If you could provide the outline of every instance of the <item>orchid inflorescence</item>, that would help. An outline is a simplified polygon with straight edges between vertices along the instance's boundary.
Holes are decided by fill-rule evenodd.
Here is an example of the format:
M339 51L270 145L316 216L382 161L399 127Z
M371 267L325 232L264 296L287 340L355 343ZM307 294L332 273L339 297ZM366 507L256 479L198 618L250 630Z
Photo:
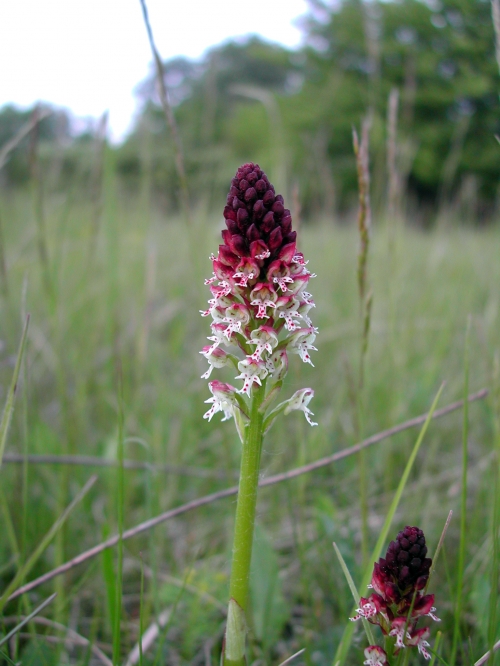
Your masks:
M374 624L379 625L384 635L395 639L395 655L400 649L415 646L425 659L430 659L428 638L430 634L429 626L417 629L417 621L425 615L436 621L440 621L434 613L434 594L425 594L432 560L426 557L427 549L424 533L419 528L407 526L399 532L395 540L390 543L385 557L375 562L370 587L374 592L367 598L362 597L356 615L350 620L355 621L363 618ZM365 651L365 666L383 666L389 663L386 651L378 645L370 645Z
M279 390L288 368L288 354L298 354L303 361L312 364L309 352L316 349L313 345L317 332L308 315L315 302L305 288L312 276L302 253L297 251L290 211L284 207L283 197L275 192L267 177L257 164L247 163L240 167L232 180L224 212L226 227L222 232L223 241L216 256L212 255L213 276L205 281L212 293L208 308L201 315L212 317L210 343L200 351L209 363L209 369L201 377L209 379L213 369L234 365L243 384L241 389L217 380L208 382L212 397L207 400L212 405L203 417L209 420L221 410L225 420L234 416L240 435L249 414L244 396L250 397L254 385L262 386L264 380L271 379L273 384L266 393L274 397ZM313 389L307 388L296 392L292 398L273 410L273 416L296 409L302 410L308 422L314 426L308 404L314 394Z

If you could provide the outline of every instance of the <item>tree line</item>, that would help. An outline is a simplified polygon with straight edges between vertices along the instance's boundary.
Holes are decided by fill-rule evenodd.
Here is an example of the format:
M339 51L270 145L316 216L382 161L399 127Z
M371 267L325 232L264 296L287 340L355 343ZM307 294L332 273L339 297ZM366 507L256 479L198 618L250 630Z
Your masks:
M191 197L211 205L221 197L229 176L243 161L260 162L284 194L296 190L306 214L334 214L350 208L356 197L356 177L352 146L352 129L368 119L370 126L372 184L374 205L387 206L388 182L398 183L394 194L400 206L416 204L413 209L451 204L468 209L479 220L493 213L498 195L500 148L494 136L500 133L498 65L495 60L495 41L489 0L404 0L381 2L309 0L309 11L301 20L303 46L295 51L254 37L225 43L209 50L199 62L177 57L164 63L165 80L181 134ZM157 95L153 73L137 87L141 108L131 135L115 150L114 166L128 190L133 192L147 176L151 188L170 206L176 207L178 189L172 145ZM6 167L7 179L14 183L23 181L23 153L21 148ZM12 129L12 109L0 111L0 141L6 141L7 118ZM67 170L78 173L78 152L73 145L67 156ZM88 134L75 140L81 151L92 138Z

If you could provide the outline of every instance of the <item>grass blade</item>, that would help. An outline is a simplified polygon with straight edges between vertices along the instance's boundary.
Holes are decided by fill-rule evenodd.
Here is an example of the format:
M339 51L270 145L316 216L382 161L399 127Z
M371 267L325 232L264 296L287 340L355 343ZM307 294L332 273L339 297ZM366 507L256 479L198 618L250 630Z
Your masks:
M457 582L452 649L450 659L450 663L455 663L460 635L460 619L462 614L463 598L463 588L465 561L466 527L467 493L468 440L468 404L464 402L463 419L462 460L462 473L460 514L460 536L458 560L457 573ZM469 352L471 319L469 317L467 325L465 345L464 362L464 394L468 395L469 379Z
M425 422L429 414L417 417L372 436L353 446L348 447L328 456L286 472L273 475L263 479L259 482L259 487L265 487L286 481L335 463L357 453L362 448L374 445L398 433ZM220 500L237 494L238 486L233 486L228 488L203 496L167 511L126 530L123 534L123 541L132 538L178 516ZM12 595L12 599L26 593L98 555L106 549L115 546L118 542L118 535L114 535L108 539L85 551L58 567L31 581L15 591ZM430 418L437 418L463 407L463 401L460 400L432 413ZM489 394L486 388L477 393L470 395L468 399L470 402L483 399Z
M124 441L123 380L121 364L118 370L118 430L117 449L118 457L117 480L118 491L117 495L118 507L118 557L116 583L115 594L115 612L113 628L113 664L116 666L120 661L121 633L122 595L123 569L123 543L124 521L125 486L124 473Z
M338 547L334 541L333 546L338 559L340 563L342 569L351 591L355 604L358 604L361 597L356 587L351 575ZM374 645L375 641L370 625L366 618L362 618L363 625L370 645Z
M280 664L279 666L284 666L289 663L302 654L306 651L306 648L302 648L302 649L293 654Z
M421 430L408 460L386 518L375 547L372 552L370 563L377 560L382 550L383 545L387 538L388 533L415 460L435 410L444 387L444 382L440 388L431 406L424 424ZM334 664L343 663L350 646L354 629L354 625L350 622L345 629L334 659ZM363 576L361 588L363 591L370 582L372 570L372 564L369 564Z
M450 510L444 526L437 546L432 558L432 567L429 573L429 576L425 588L425 594L429 586L430 581L435 571L437 560L444 543L444 541L452 516L454 512Z
M96 474L90 478L82 489L52 526L34 551L22 567L18 571L0 598L0 614L8 601L10 594L20 583L29 572L47 547L51 541L61 528L72 511L88 492L92 487L97 479Z
M0 647L5 643L21 629L25 625L34 617L39 613L47 606L51 603L56 596L56 593L54 593L49 597L25 618L5 636L0 640Z
M17 358L11 383L8 392L5 407L0 424L0 468L1 466L8 432L13 412L15 398L20 370L26 342L30 316L27 315L18 351Z

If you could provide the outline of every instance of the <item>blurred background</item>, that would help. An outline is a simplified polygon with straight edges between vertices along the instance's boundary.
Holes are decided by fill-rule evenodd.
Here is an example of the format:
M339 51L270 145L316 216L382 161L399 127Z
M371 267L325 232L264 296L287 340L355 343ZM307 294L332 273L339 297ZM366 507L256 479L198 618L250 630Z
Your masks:
M0 477L0 587L4 591L16 575L29 581L58 567L109 536L195 499L235 484L241 451L232 423L202 420L209 394L201 351L211 330L200 314L209 299L210 255L219 245L223 209L231 179L240 163L258 162L292 211L299 246L317 277L309 285L317 306L310 314L319 331L311 368L292 358L282 398L307 385L314 389L314 429L296 412L278 422L264 442L263 476L289 470L337 452L373 434L426 412L442 381L447 381L439 407L486 387L488 398L471 404L467 430L460 410L430 423L391 527L391 539L405 524L421 526L433 553L450 509L455 511L432 584L441 624L432 628L431 645L441 630L440 656L449 664L474 664L500 636L499 572L500 482L500 212L499 77L491 3L484 0L307 0L235 2L149 2L149 14L178 131L186 179L179 178L179 153L161 105L140 2L20 1L0 4L0 404L4 405L26 316L31 314L27 345ZM0 662L25 665L139 663L137 640L151 626L142 664L218 664L225 621L234 514L234 499L225 499L181 515L124 542L122 563L115 548L88 560L6 605L0 627L4 634L55 590L57 599L1 649ZM276 664L305 647L296 665L331 666L352 610L352 598L331 546L336 541L357 584L381 529L418 433L409 428L367 450L363 474L357 455L261 491L252 582L250 664ZM369 334L363 334L366 303L358 294L358 188L351 132L369 123L372 222L365 290L373 296ZM48 531L94 472L99 479L27 570L22 570ZM362 664L365 637L358 627L345 664ZM117 462L121 450L128 462L122 479ZM234 383L224 368L211 376Z
M324 215L340 219L355 204L356 186L351 130L370 112L374 207L383 206L387 195L387 122L391 90L394 96L397 183L394 195L409 210L413 223L432 227L440 210L452 207L456 219L484 225L493 219L498 205L498 151L494 135L499 132L498 77L490 3L484 0L369 2L346 0L342 2L254 2L251 11L236 11L233 4L221 1L211 3L151 4L150 15L159 51L165 58L165 79L180 131L193 204L217 205L210 195L223 196L230 175L239 164L249 159L261 163L284 193L296 187L306 218ZM120 185L131 194L136 194L143 175L148 174L152 196L169 212L177 209L174 153L157 95L150 51L138 1L118 10L113 3L87 3L84 12L54 1L42 6L24 2L2 7L2 86L0 116L0 144L4 144L30 119L37 101L41 112L52 111L40 125L39 138L42 164L51 166L50 189L84 186L91 176L96 141L107 138ZM24 187L29 179L29 137L13 153L1 173L3 187Z

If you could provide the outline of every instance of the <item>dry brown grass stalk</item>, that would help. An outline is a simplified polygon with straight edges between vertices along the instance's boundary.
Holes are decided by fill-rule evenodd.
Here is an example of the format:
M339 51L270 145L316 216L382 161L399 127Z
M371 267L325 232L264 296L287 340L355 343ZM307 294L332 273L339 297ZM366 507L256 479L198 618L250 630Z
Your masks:
M76 645L84 647L89 647L95 658L107 666L112 666L112 662L99 647L92 643L85 637L64 625L44 617L33 617L30 622L60 631L64 631L66 635L64 638L44 635L38 635L37 638L41 638L53 642L69 644L70 645ZM7 616L2 619L2 623L7 625L11 624L15 624L24 620L27 616L21 615L19 616ZM32 638L32 634L26 634L26 638ZM20 637L24 637L24 633L20 633Z
M357 444L298 468L261 480L258 486L263 487L289 480L337 462L361 451L394 435L424 423L428 414L423 414L386 430L380 432L362 441ZM239 487L233 486L189 502L150 519L124 532L121 539L126 540L136 536L166 521L193 510L230 496L236 495ZM117 544L120 536L116 535L82 553L67 562L19 588L9 596L10 601L32 590L94 557ZM464 403L462 399L435 411L432 418L439 418L461 408ZM469 396L467 401L472 402L483 399L488 395L488 389L483 389Z
M367 264L370 238L371 220L371 216L370 195L369 191L370 185L369 162L369 137L370 121L367 119L363 122L360 143L356 130L353 128L353 144L356 160L359 198L358 217L358 226L360 242L360 246L358 254L358 267L357 274L359 295L361 303L365 302L367 283Z
M32 464L46 464L80 466L93 467L116 467L120 464L115 460L110 460L95 456L64 455L42 454L30 454L26 455L14 453L6 453L3 457L2 463L24 464L26 462ZM124 469L139 470L152 470L150 471L183 476L201 478L212 478L224 480L228 479L228 473L216 470L178 465L154 465L149 463L124 459L123 464ZM238 479L238 472L234 472L234 476Z
M169 101L165 78L165 74L163 64L155 44L146 4L145 0L140 0L145 24L151 49L155 64L160 100L164 114L171 132L174 146L176 168L179 180L182 206L187 223L191 226L191 214L189 200L189 194L181 139L173 111Z
M400 183L397 166L397 131L399 100L399 89L393 88L390 93L388 100L387 115L387 148L386 146L388 183L387 190L387 212L389 223L392 225L398 213Z
M94 141L94 162L91 177L91 190L92 216L91 235L89 248L90 250L89 259L93 258L102 216L103 198L103 183L104 165L106 142L108 123L108 111L105 111L99 121Z
M497 63L500 71L500 0L491 0L492 8L492 14L493 24L495 35L495 51Z
M42 114L38 105L33 111L32 120L32 127L29 154L29 159L31 182L34 216L36 221L37 229L37 244L42 273L42 277L46 293L51 302L53 295L53 286L50 271L50 263L46 237L47 238L44 206L43 185L41 175L39 160L39 125Z
M53 110L46 110L35 114L33 114L29 121L24 124L14 136L14 137L4 144L0 151L0 170L7 162L8 156L34 128L38 123L52 114Z

